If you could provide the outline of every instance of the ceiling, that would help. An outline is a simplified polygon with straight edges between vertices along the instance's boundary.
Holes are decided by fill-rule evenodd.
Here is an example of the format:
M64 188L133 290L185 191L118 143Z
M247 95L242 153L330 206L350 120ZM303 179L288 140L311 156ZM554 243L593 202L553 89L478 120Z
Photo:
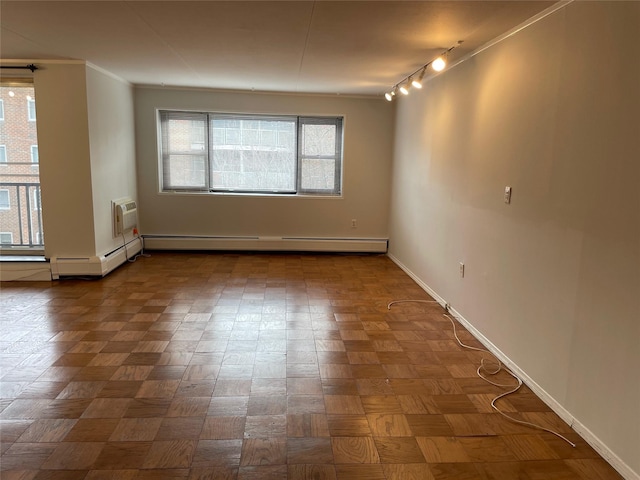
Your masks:
M540 1L189 1L23 1L1 0L0 5L0 58L5 59L70 59L85 60L134 84L144 84L266 91L381 95L399 81L462 40L462 44L450 53L450 61L463 56L555 3Z

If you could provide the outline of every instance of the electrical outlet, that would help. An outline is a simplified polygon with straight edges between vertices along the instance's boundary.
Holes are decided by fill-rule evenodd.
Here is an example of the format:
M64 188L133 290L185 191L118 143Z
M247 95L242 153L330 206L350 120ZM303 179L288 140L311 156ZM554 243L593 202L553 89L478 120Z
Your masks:
M459 265L459 273L461 278L464 278L465 271L465 267L464 263L460 262Z
M357 219L352 219L351 222L351 227L353 228L357 228Z
M506 186L504 192L504 201L506 204L510 204L511 202L511 197L512 189L510 186Z

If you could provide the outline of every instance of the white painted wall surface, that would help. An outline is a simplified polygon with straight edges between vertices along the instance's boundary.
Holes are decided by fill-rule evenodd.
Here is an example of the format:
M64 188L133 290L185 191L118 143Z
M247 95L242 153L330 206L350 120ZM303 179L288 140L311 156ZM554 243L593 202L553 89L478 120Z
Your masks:
M133 101L133 87L127 83L87 65L87 88L88 118L90 145L92 199L94 215L95 251L98 256L112 251L123 244L123 236L113 237L111 200L128 197L135 200L137 195L136 185L135 143ZM127 242L131 237L130 232L126 236Z
M41 194L43 209L43 226L45 237L45 257L87 257L95 255L95 238L88 123L87 119L86 66L82 63L61 64L57 63L45 64L34 73L34 85L36 97L40 167Z
M122 245L122 237L113 238L112 225L111 200L123 197L136 197L136 180L133 89L130 85L104 72L80 62L39 61L39 68L34 75L37 114L44 229L45 235L45 257L50 258L95 258L110 252Z
M458 311L609 450L615 464L631 478L640 474L640 245L640 2L574 2L430 81L424 89L398 101L390 221L390 254ZM504 186L513 187L512 204L503 203ZM465 279L459 276L458 262L465 262Z
M393 127L393 107L380 99L324 96L226 92L145 87L138 87L135 92L136 138L141 233L163 235L334 237L347 238L387 238ZM245 113L344 116L344 151L343 196L339 198L276 196L251 196L196 194L159 194L158 143L156 116L156 109L175 109ZM351 228L351 219L357 219L357 228Z

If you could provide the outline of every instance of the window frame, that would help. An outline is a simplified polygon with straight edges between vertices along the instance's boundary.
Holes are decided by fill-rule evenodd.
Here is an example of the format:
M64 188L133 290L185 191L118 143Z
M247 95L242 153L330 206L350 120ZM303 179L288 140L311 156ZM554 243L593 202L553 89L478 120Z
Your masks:
M156 109L158 141L159 193L164 194L188 193L200 194L252 196L297 196L306 197L315 196L325 198L342 198L344 161L344 115L307 115L248 113L233 113L213 111L194 111L171 109ZM231 120L235 119L265 121L292 120L294 124L294 173L292 179L294 186L293 190L220 188L212 185L214 133L212 123L214 118L219 119L225 117ZM204 142L205 146L203 154L204 168L204 178L202 184L197 186L181 186L172 184L168 169L171 155L197 155L197 150L184 151L170 150L167 123L171 118L180 119L181 115L186 119L199 119L204 122ZM327 125L335 125L335 154L328 156L303 156L301 139L303 128L306 124ZM311 158L332 159L335 164L335 168L332 188L304 188L302 184L304 173L303 160ZM280 143L276 135L276 148Z
M297 184L304 194L311 194L327 196L341 196L342 187L343 153L342 155L344 132L343 126L344 120L342 117L298 117L298 132L297 136L298 142L297 166L298 172ZM335 125L336 129L336 133L335 150L333 155L304 155L303 148L303 141L299 141L303 136L302 132L305 125ZM302 187L302 164L305 158L312 158L322 160L333 159L335 163L334 168L334 188L330 190L328 189L314 189Z
M0 154L0 166L7 166L8 162L7 149L5 144L1 144L3 145L0 145L0 152L5 152L2 154Z

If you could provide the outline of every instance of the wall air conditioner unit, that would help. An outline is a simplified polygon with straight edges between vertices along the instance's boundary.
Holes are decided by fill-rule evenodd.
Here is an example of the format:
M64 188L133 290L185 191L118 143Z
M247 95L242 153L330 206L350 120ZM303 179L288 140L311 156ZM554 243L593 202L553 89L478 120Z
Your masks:
M119 236L128 231L138 226L137 225L137 206L135 201L130 198L126 198L112 201L113 209L113 229L114 237Z

